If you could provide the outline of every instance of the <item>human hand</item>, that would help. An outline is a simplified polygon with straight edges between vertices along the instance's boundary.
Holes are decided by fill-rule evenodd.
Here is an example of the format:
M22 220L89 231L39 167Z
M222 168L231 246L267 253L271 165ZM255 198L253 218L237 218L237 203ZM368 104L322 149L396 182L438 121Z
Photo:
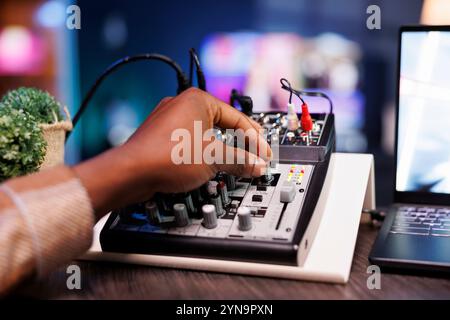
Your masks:
M111 209L150 198L155 192L174 193L189 191L200 186L215 176L217 172L223 171L233 175L246 177L259 176L265 172L267 166L266 161L271 158L271 150L264 138L260 136L261 127L255 122L227 104L198 89L189 89L176 97L164 99L126 143L74 168L83 183L87 189L96 211L104 213ZM248 151L230 146L214 138L207 142L200 136L215 126L227 129L240 129L246 132L246 144L252 146ZM189 160L177 164L177 149L180 145L176 133L183 133L183 143L187 143L181 155L183 159ZM205 158L205 150L214 150L212 159ZM190 153L191 157L186 157L185 151Z

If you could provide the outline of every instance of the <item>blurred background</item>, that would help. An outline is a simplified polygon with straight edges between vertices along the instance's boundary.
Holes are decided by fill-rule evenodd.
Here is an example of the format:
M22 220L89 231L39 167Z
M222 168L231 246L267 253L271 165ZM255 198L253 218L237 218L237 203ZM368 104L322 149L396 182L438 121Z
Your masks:
M298 88L319 89L329 93L335 104L338 152L372 152L376 156L377 196L379 205L387 205L391 200L393 169L394 113L398 27L405 24L450 24L449 0L263 0L193 1L171 0L164 1L12 0L1 0L0 5L0 94L20 86L32 86L47 90L53 94L75 114L83 97L100 73L110 64L123 56L140 53L156 52L168 55L178 62L187 73L189 65L188 48L195 47L199 53L206 77L209 92L227 102L231 89L236 88L253 98L255 111L286 109L287 96L279 87L279 77L286 77ZM106 80L97 92L67 145L67 162L72 164L91 157L112 146L122 144L164 96L176 94L176 79L173 71L157 62L141 62L121 69ZM66 26L66 8L74 3L81 8L81 30L69 30ZM381 30L370 30L366 27L367 7L374 4L381 8ZM327 105L319 100L310 102L312 112L323 112Z

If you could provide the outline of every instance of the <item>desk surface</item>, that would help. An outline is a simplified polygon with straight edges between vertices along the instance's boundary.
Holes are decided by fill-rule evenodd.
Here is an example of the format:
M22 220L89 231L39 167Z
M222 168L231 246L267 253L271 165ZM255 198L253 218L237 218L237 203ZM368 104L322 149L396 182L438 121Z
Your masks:
M67 277L66 268L61 268L39 282L29 282L25 284L16 292L15 296L49 299L450 299L450 279L407 275L381 274L381 290L369 290L366 284L368 275L366 271L369 264L367 258L378 231L367 225L361 225L359 232L352 268L350 280L347 285L336 285L248 276L243 276L149 267L100 262L73 262L80 266L82 278L82 290L67 290L66 283Z

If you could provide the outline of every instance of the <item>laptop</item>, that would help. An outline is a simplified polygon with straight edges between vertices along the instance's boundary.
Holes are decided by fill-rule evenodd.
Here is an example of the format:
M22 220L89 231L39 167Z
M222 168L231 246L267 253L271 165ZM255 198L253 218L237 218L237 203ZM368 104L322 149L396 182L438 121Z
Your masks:
M450 272L450 26L413 26L400 28L399 49L398 82L396 108L395 168L394 202L387 215L369 256L371 263L386 269L433 271Z

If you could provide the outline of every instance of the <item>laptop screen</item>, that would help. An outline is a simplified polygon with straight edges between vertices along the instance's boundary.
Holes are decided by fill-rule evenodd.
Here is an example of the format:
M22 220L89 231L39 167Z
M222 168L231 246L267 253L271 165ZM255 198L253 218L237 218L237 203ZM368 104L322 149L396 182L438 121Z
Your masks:
M401 32L400 69L399 95L398 108L396 190L400 192L417 192L443 194L450 194L450 31L406 31Z

